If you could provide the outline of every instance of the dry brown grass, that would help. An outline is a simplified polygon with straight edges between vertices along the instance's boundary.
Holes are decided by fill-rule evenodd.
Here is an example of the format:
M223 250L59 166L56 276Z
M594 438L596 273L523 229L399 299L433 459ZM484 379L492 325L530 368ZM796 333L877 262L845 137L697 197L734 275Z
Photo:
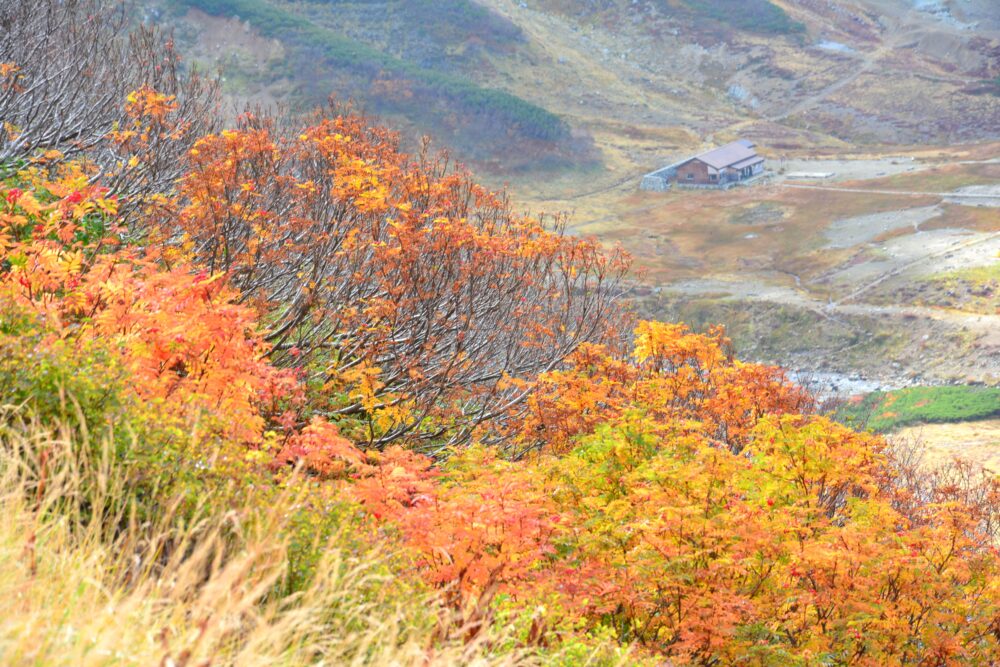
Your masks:
M963 229L984 232L994 232L1000 230L1000 213L997 208L987 207L966 206L954 204L944 204L942 215L927 221L920 226L923 231L928 231L938 229Z
M863 181L848 181L838 185L844 187L853 187L883 190L893 190L915 192L945 193L965 186L995 184L1000 177L1000 164L970 164L948 163L946 157L944 164L928 169Z
M286 568L288 545L275 530L294 498L273 504L265 516L248 523L239 511L207 514L199 521L184 521L168 510L152 521L140 522L125 509L129 500L107 440L97 444L98 456L81 456L91 443L81 442L68 427L53 430L5 419L0 426L0 621L0 665L297 665L301 664L372 665L504 665L531 662L517 651L491 657L489 647L500 635L490 629L474 641L440 639L440 627L431 622L435 603L431 598L392 602L392 583L377 566L380 554L350 552L331 540L310 584L292 596L275 593Z
M613 197L611 193L600 198L606 207L600 217L588 207L581 207L573 218L581 232L596 235L612 243L621 243L636 259L638 265L646 270L652 282L659 283L714 274L730 274L748 271L791 271L805 278L820 273L843 260L842 254L826 249L824 232L831 223L846 218L935 204L936 198L909 198L904 201L891 195L813 190L795 190L762 186L724 191L678 191L667 193L630 192ZM780 218L761 222L741 222L741 216L753 208L764 205L780 213Z
M938 465L946 463L957 457L971 461L1000 476L1000 419L988 419L978 421L942 424L927 424L902 429L896 434L899 438L919 442L926 455L926 460L929 464Z

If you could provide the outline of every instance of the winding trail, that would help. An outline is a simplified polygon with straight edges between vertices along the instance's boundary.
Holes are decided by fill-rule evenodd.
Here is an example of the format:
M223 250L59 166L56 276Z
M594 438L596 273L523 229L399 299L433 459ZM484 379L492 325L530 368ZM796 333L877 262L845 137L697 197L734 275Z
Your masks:
M933 259L941 257L1000 238L1000 232L996 232L962 243L958 243L941 250L918 257L883 274L840 299L835 303L842 304L852 301L861 295L891 278L899 275L913 267ZM1000 332L1000 324L998 324L998 332Z
M799 307L846 325L838 316L911 318L916 317L937 321L956 327L963 327L984 337L987 344L1000 346L1000 314L982 314L948 309L903 305L884 305L868 303L844 303L845 300L825 302L815 298L802 289L771 285L742 278L730 280L715 278L686 281L664 286L663 291L690 295L717 294L725 291L731 299L757 301Z
M778 187L798 189L853 193L888 195L915 197L937 197L951 199L979 199L995 201L1000 203L1000 194L948 192L929 192L894 190L854 188L801 184L797 183L778 182L770 184Z
M859 66L846 76L838 80L788 108L780 113L766 116L762 119L771 122L780 122L790 117L803 112L815 106L833 94L853 83L859 78L873 69L881 58L888 52L895 48L900 36L895 39L884 44L874 51L864 55Z

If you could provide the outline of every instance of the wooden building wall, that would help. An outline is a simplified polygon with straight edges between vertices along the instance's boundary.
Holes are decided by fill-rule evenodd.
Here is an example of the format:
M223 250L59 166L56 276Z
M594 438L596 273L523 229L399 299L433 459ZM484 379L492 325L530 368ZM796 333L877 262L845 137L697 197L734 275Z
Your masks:
M711 180L709 176L709 169L708 165L695 158L679 167L677 171L677 182L682 185L686 183L690 184L705 185L717 184L717 180Z

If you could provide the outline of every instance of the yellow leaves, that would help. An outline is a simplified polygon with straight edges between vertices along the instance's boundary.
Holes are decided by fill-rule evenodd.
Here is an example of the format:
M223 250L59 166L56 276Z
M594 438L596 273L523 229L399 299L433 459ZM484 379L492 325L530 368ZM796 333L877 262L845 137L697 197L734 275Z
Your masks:
M971 654L997 616L998 566L973 543L977 519L956 497L942 498L911 522L881 486L890 480L878 438L856 434L825 419L792 414L800 396L775 369L732 361L722 334L697 335L678 325L642 321L632 357L601 345L583 344L561 367L537 377L504 377L497 390L506 394L532 390L531 398L510 417L526 445L548 447L520 461L503 461L494 449L473 446L437 468L425 457L397 448L366 456L333 424L318 417L298 431L302 414L290 409L275 420L282 431L264 433L267 400L283 409L295 380L260 360L268 351L255 316L226 285L225 273L199 273L182 262L214 215L240 214L250 253L261 251L277 264L288 261L269 236L282 232L249 209L250 196L265 184L242 181L238 158L218 148L218 138L200 145L207 156L204 180L188 179L193 203L184 211L184 233L154 256L165 230L138 254L117 250L89 265L82 249L53 242L52 232L71 236L78 211L114 212L114 201L102 200L67 172L57 201L20 192L6 202L4 224L38 223L46 235L23 242L3 235L11 268L0 276L0 298L30 306L67 339L107 342L140 398L179 420L199 421L216 441L250 444L244 459L258 465L276 451L275 466L305 466L311 488L334 489L363 503L375 521L389 521L413 551L416 567L458 608L487 607L498 590L515 605L546 606L546 620L561 628L619 628L631 640L675 663L734 664L750 655L767 664L815 661L816 655L845 656L862 630L875 645L943 646L949 636ZM468 327L449 341L434 329L424 339L409 331L404 299L432 301L435 294L421 284L375 283L374 272L337 277L371 289L365 298L308 314L319 327L331 316L351 320L352 333L328 337L330 368L305 367L330 376L319 411L346 414L353 435L370 428L370 441L399 428L446 428L456 423L470 393L443 391L427 404L415 404L420 392L435 393L434 375L478 368L466 351L413 361L425 348L468 345ZM460 217L429 207L426 216L372 216L379 227L354 227L344 234L341 248L391 246L391 252L374 253L385 273L401 273L411 265L387 262L406 240L433 267L454 247L501 253L508 273L519 271L518 252L550 259L562 246L514 235L495 243ZM344 172L343 192L381 207L392 179L351 162ZM310 301L330 279L288 262L296 291ZM470 280L466 265L452 263L456 276L447 278L458 294ZM290 187L292 210L315 185L309 181ZM387 362L393 345L411 347L410 356ZM497 317L489 334L505 335L513 325ZM240 197L240 209L227 209L220 191ZM530 323L538 332L562 329L545 319ZM870 664L886 664L898 656L871 652ZM149 257L181 262L166 270ZM280 222L292 226L304 224L290 214ZM242 134L221 139L244 147Z
M117 199L110 199L99 197L94 200L95 206L101 211L111 217L117 216L118 211L118 203Z
M131 117L138 118L147 116L157 120L163 120L168 113L176 109L178 105L175 96L161 94L147 84L139 89L128 94L126 98L126 111Z
M17 204L28 216L39 216L46 207L44 207L38 202L33 193L29 191L30 192L24 192L17 200Z
M667 346L672 346L685 330L685 326L658 322L643 321L638 324L635 331L635 341L634 356L638 362L642 363L653 357L662 356Z
M325 385L328 389L341 388L349 392L351 400L357 401L366 411L377 434L386 432L395 426L405 422L411 417L411 411L407 401L395 393L384 391L385 385L381 378L382 369L363 360L345 369L332 372L333 379Z
M636 327L634 356L640 364L649 361L660 363L666 362L677 366L688 361L693 361L706 368L723 360L725 356L719 345L720 339L691 334L685 325L651 321L642 321Z
M6 62L0 62L0 90L11 91L16 93L20 93L24 91L24 87L21 82L25 78L20 73L20 68L15 62L11 61Z
M780 493L806 506L816 507L837 497L847 489L875 493L887 472L881 452L885 444L880 438L856 433L823 417L808 418L796 415L780 417L766 417L755 428L752 440L746 451L753 459L757 469L788 485ZM825 507L832 514L843 508L839 505Z

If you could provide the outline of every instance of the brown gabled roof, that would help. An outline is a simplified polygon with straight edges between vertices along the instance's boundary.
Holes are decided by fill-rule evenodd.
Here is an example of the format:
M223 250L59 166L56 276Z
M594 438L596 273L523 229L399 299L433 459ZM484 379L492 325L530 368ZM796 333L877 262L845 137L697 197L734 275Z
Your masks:
M728 166L734 169L741 169L764 161L764 158L758 155L754 156Z
M691 160L696 159L718 170L741 163L752 164L746 160L752 160L759 157L753 147L752 143L746 140L740 140L695 156Z

